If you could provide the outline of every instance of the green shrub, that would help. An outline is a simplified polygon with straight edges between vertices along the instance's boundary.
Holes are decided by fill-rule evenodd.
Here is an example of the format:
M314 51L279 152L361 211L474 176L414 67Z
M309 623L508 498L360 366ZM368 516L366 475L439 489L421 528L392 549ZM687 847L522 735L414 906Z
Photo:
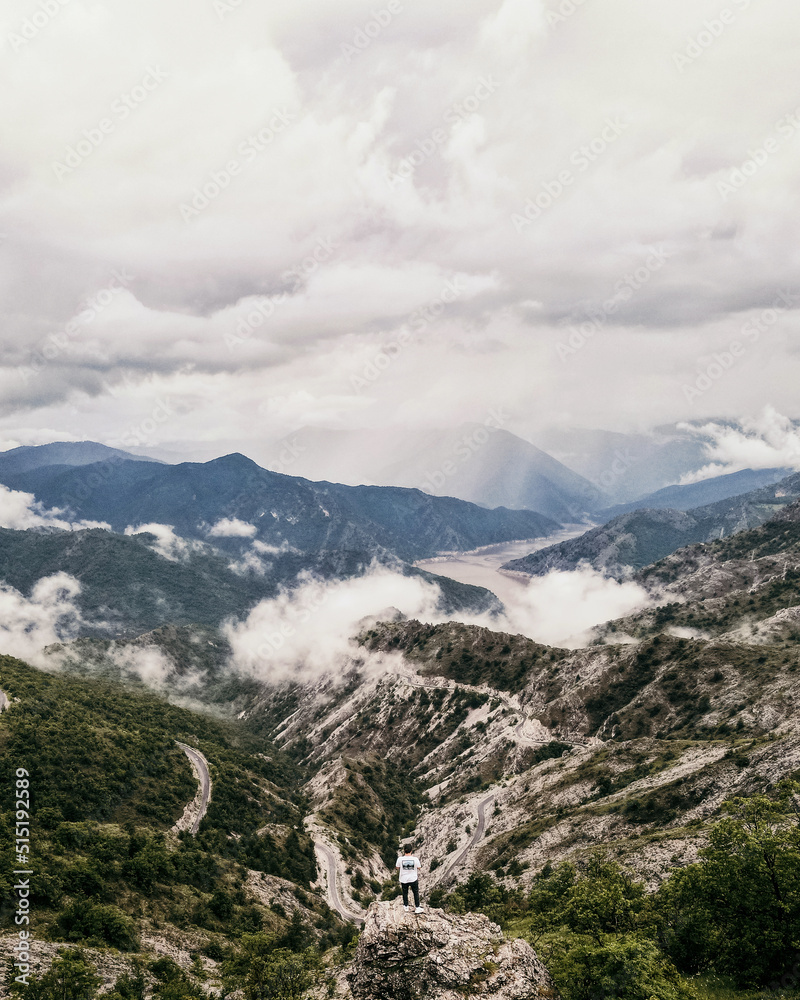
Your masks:
M57 931L68 941L86 941L87 944L96 946L109 945L123 951L136 951L140 947L133 920L115 906L108 904L98 904L88 900L75 900L61 911L56 921Z
M607 936L600 943L583 941L575 944L559 956L550 959L550 970L565 1000L596 1000L601 997L605 1000L693 1000L697 995L683 981L673 966L662 954L654 942L634 935Z

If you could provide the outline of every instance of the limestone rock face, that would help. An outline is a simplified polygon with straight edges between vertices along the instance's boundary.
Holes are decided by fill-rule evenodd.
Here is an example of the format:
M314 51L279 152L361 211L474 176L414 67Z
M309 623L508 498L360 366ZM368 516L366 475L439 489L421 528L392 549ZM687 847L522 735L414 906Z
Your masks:
M351 970L347 976L354 1000L413 1000L424 997L430 1000L463 1000L464 996L490 997L500 1000L559 1000L559 994L548 972L526 941L505 939L499 927L480 914L452 915L438 909L426 909L424 913L405 912L399 900L387 903L373 903L369 908Z

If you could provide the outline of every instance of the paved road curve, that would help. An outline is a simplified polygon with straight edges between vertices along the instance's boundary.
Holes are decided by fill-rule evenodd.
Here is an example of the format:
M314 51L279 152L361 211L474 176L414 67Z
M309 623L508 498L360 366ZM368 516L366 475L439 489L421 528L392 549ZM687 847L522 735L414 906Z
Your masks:
M466 857L469 851L476 846L484 836L486 824L485 810L488 805L492 803L495 795L491 795L479 802L477 808L478 820L470 842L462 850L448 868L445 873L442 880L446 879L462 862Z
M207 762L204 756L199 751L176 740L177 745L182 749L187 756L200 783L200 801L194 818L189 829L194 837L197 833L201 822L207 811L211 792L211 781Z
M364 918L348 910L343 904L339 895L337 881L337 863L336 854L325 844L317 839L315 846L319 856L323 858L327 868L328 899L329 905L339 913L342 918L360 925L364 923Z

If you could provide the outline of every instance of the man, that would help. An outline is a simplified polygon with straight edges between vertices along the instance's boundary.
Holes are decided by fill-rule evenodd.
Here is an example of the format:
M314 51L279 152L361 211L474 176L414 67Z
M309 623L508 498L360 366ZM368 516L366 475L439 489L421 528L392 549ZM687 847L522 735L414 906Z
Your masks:
M413 892L415 903L415 912L420 913L424 911L420 905L418 877L417 873L421 867L420 859L412 854L412 848L408 844L403 847L403 854L397 858L396 867L399 871L399 878L402 890L404 910L409 912L408 898L409 888Z

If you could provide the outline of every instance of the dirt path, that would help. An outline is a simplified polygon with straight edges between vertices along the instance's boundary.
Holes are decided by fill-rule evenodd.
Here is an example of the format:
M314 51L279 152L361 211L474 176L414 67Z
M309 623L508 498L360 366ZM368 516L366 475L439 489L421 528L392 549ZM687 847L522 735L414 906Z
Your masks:
M175 831L189 830L194 837L197 833L201 822L207 811L211 796L212 785L207 761L201 752L176 740L177 745L182 749L188 758L199 784L198 790L193 800L185 808L183 815L173 828Z

